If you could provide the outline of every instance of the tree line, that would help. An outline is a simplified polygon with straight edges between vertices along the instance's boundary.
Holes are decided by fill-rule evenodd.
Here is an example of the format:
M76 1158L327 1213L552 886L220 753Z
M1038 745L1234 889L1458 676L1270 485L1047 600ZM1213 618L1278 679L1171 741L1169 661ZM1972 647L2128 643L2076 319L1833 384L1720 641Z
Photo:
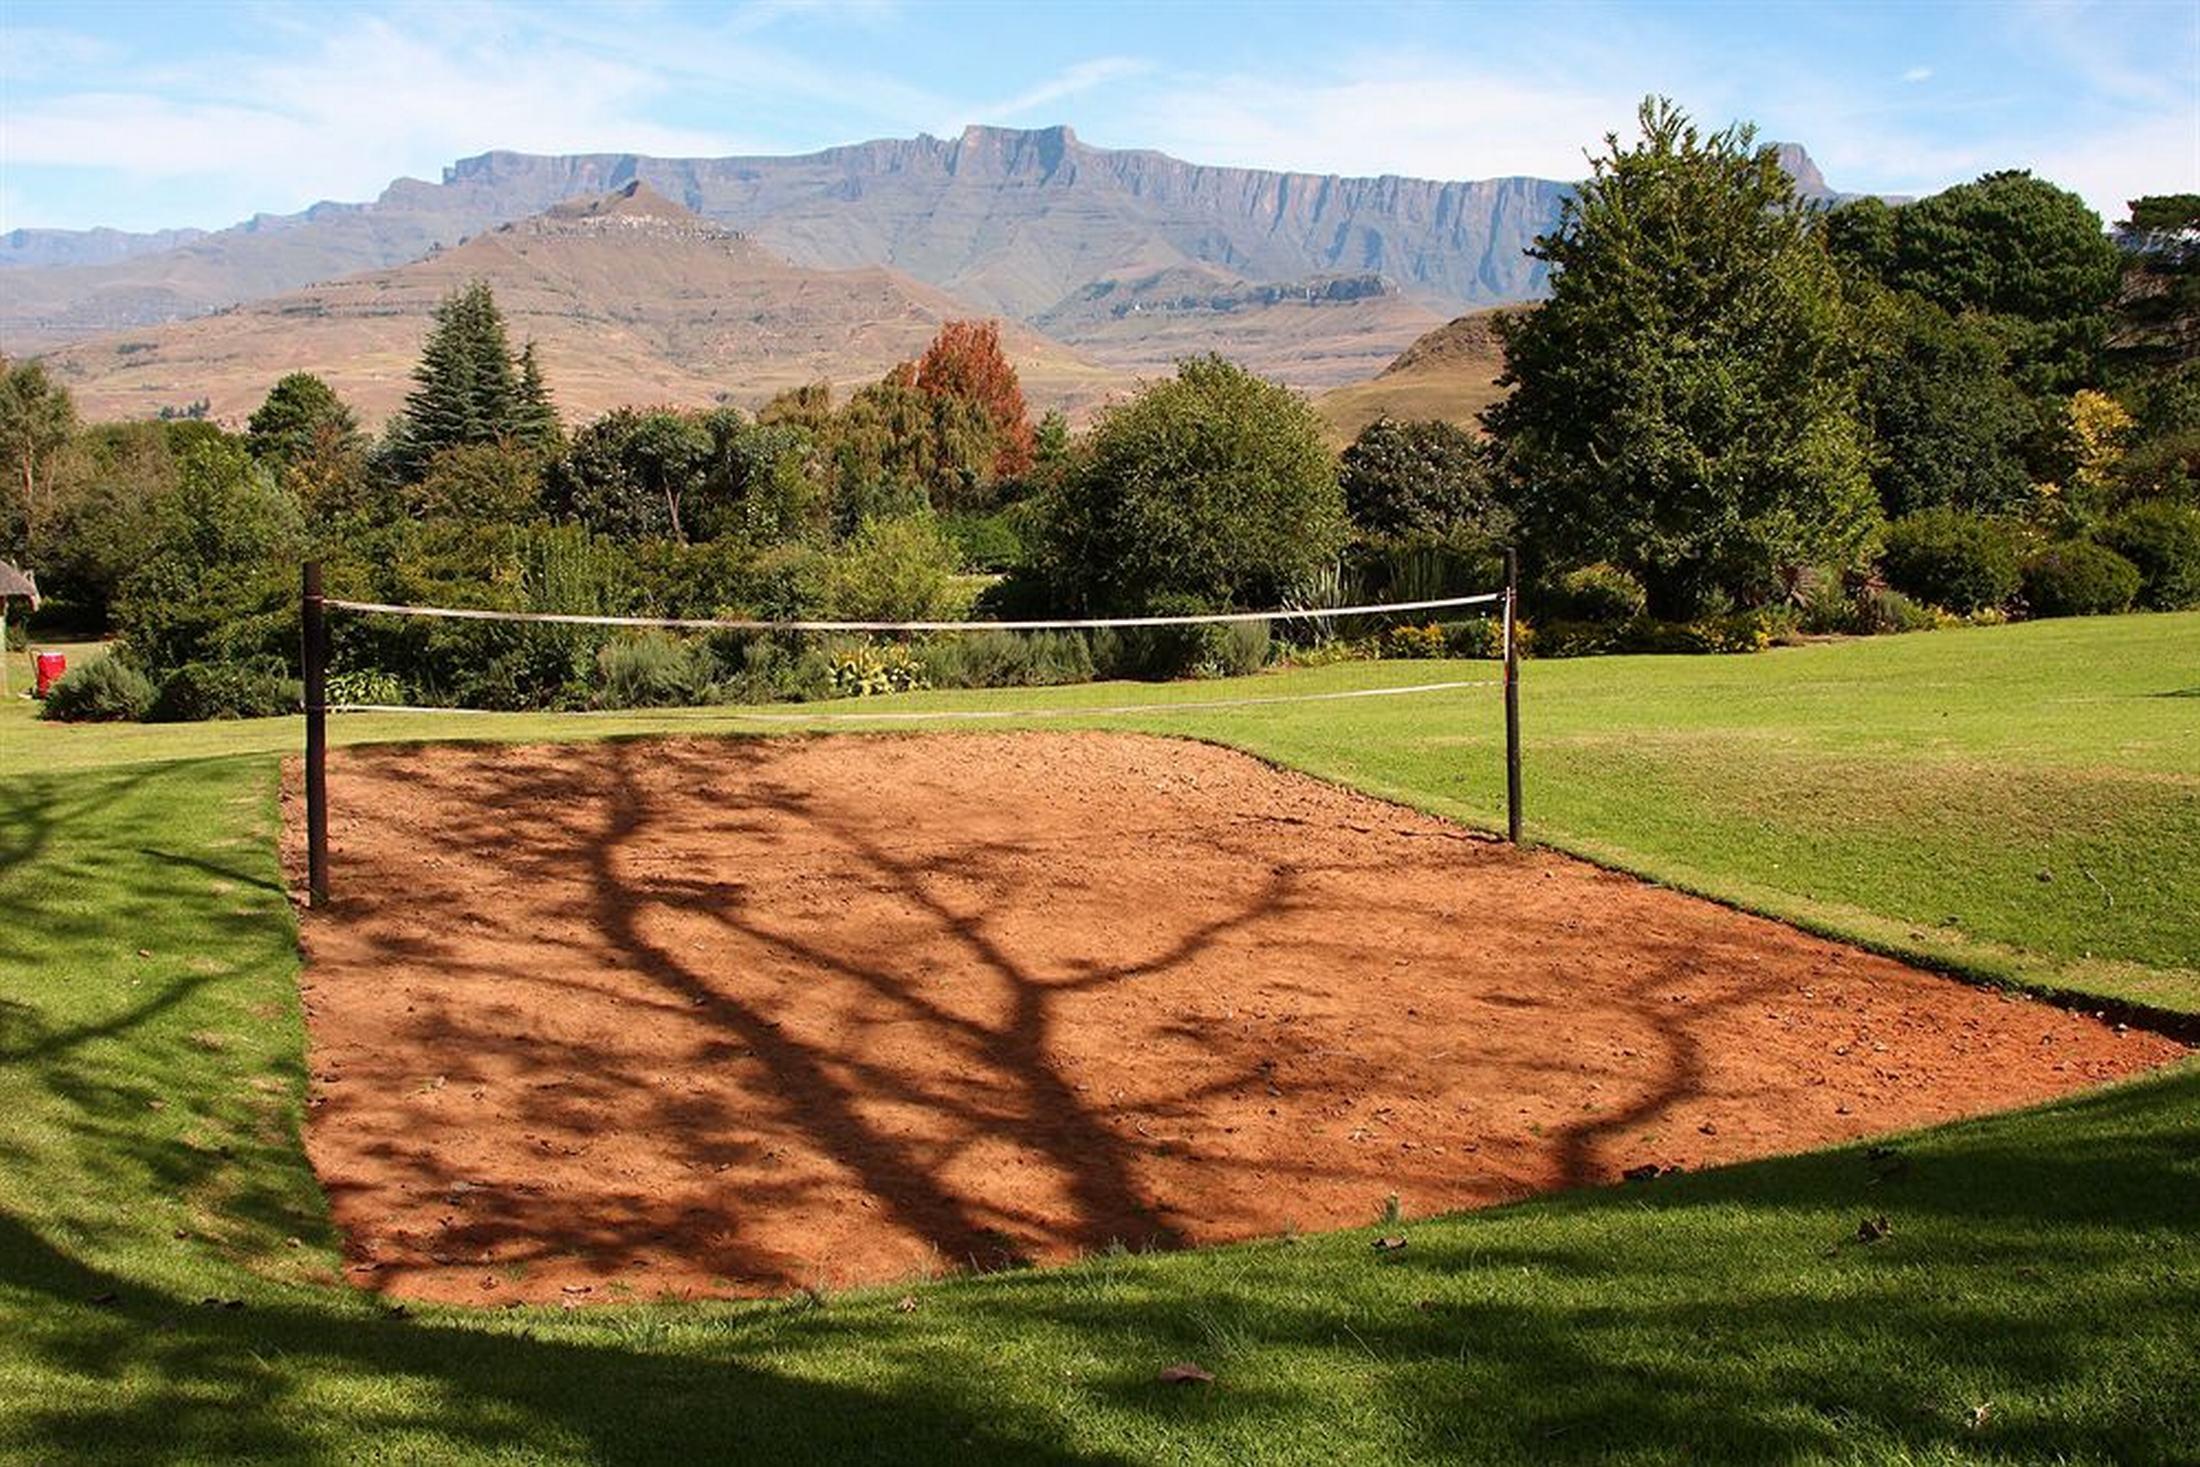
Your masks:
M0 380L5 542L84 628L119 634L109 705L170 716L275 710L295 669L295 562L323 558L338 595L450 605L691 617L899 619L1239 609L1485 588L1502 543L1523 549L1539 650L1730 650L1812 632L1898 630L1946 621L2200 604L2200 375L2194 368L2200 198L2142 198L2112 238L2076 196L2023 172L1994 173L1913 203L1811 203L1744 125L1706 134L1670 103L1649 100L1631 141L1613 137L1536 251L1550 266L1551 298L1502 319L1508 393L1474 434L1444 423L1376 421L1338 457L1303 398L1215 356L1187 361L1073 434L1059 413L1033 421L992 322L949 322L921 357L842 397L823 384L782 393L758 410L621 408L567 431L531 343L516 348L487 285L462 287L437 309L404 408L374 437L319 377L284 377L238 435L202 421L85 425L37 362L13 364ZM363 701L428 700L501 707L820 695L885 686L1245 670L1278 653L1265 637L1213 635L819 648L754 637L681 641L465 624L340 622L338 668ZM1466 624L1283 649L1298 657L1478 651L1487 628Z

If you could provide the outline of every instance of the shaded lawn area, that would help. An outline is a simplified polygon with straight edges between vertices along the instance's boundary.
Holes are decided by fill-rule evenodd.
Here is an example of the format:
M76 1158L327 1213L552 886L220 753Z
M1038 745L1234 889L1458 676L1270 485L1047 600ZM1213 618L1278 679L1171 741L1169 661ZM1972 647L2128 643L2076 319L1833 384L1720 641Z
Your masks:
M42 730L0 716L0 1456L22 1460L875 1460L1196 1461L2196 1460L2200 1443L2200 1068L1902 1140L1891 1157L1849 1149L1381 1229L785 1303L389 1313L375 1298L330 1285L342 1266L296 1137L305 1095L293 925L275 870L273 761L228 751L287 747L295 722L180 730ZM2195 934L2156 906L2192 908L2196 700L2198 616L1909 637L1743 659L1634 659L1530 666L1531 809L1543 829L1751 897L1818 906L1818 917L2044 974L2152 984L2156 1002L2194 1010ZM1488 708L1400 698L1166 722L1486 822L1496 743ZM1427 665L1301 674L1301 686L1429 677ZM2118 897L2105 920L2063 875L2080 862ZM1180 1359L1214 1371L1215 1386L1162 1386L1154 1372ZM1836 751L1855 766L1814 786L1793 773ZM496 720L499 736L541 737L574 721ZM393 720L344 725L352 738L423 730ZM1885 1216L1889 1236L1856 1242L1860 1221ZM1407 1248L1378 1255L1370 1241L1402 1230ZM1050 695L1122 702L1121 688ZM654 726L605 718L596 733Z

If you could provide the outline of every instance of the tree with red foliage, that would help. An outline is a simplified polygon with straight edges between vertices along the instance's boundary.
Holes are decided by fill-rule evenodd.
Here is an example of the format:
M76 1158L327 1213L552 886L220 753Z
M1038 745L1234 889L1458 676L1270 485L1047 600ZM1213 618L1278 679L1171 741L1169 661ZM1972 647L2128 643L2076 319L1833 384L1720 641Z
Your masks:
M977 407L993 426L998 441L992 468L994 477L1011 477L1027 471L1034 459L1034 434L1016 372L1001 350L997 321L958 320L945 323L916 367L915 385L919 391L936 398L954 398Z

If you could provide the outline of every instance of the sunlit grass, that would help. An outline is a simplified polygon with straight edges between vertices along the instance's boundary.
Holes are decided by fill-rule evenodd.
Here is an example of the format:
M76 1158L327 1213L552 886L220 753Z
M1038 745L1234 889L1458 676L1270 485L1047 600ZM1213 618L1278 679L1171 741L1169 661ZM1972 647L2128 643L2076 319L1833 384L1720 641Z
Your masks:
M0 1450L7 1461L1633 1461L2180 1462L2200 1459L2200 1069L1903 1140L1894 1159L1852 1148L1404 1226L1406 1250L1377 1255L1365 1231L779 1303L391 1313L340 1283L342 1265L295 1131L305 1103L294 929L272 849L274 754L296 747L297 720L175 728L58 729L0 710ZM1731 659L1619 659L1528 667L1529 816L1537 835L1768 910L2042 983L2094 986L2194 1012L2200 738L2198 616L1943 633ZM1501 817L1497 705L1485 690L1111 721L1214 738L1485 825ZM1396 663L1165 688L915 696L883 707L1064 705L1330 690L1484 670ZM339 738L599 736L744 727L713 714L339 719ZM1214 1372L1213 1386L1163 1386L1155 1372L1182 1359ZM1859 1220L1885 1216L1889 1237L1855 1242Z

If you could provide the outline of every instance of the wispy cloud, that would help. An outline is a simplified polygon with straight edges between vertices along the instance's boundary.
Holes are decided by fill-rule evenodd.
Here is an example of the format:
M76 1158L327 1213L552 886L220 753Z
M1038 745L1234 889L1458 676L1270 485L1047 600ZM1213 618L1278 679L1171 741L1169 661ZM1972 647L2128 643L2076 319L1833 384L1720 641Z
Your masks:
M1548 0L1535 8L1360 4L1349 10L1291 9L1275 26L1247 27L1236 9L1114 0L1111 8L962 6L947 0L763 0L716 10L674 0L310 6L272 0L180 17L170 29L121 23L118 10L11 0L0 60L0 224L221 224L251 211L373 196L390 180L491 148L703 154L793 151L924 130L950 135L967 122L1071 123L1096 143L1159 148L1194 161L1353 174L1578 177L1607 130L1627 133L1642 95L1669 94L1710 125L1754 117L1767 138L1805 143L1838 187L1920 193L1996 167L2035 166L2112 213L2131 192L2200 189L2200 14L2187 7L2084 7L2016 0L1979 26L1975 12L1947 7L1794 9L1780 27L1737 28L1725 3Z
M1130 57L1108 56L1078 63L1002 101L972 109L967 115L957 114L956 121L997 121L1020 120L1036 110L1081 95L1108 84L1148 74L1155 70L1150 62Z

